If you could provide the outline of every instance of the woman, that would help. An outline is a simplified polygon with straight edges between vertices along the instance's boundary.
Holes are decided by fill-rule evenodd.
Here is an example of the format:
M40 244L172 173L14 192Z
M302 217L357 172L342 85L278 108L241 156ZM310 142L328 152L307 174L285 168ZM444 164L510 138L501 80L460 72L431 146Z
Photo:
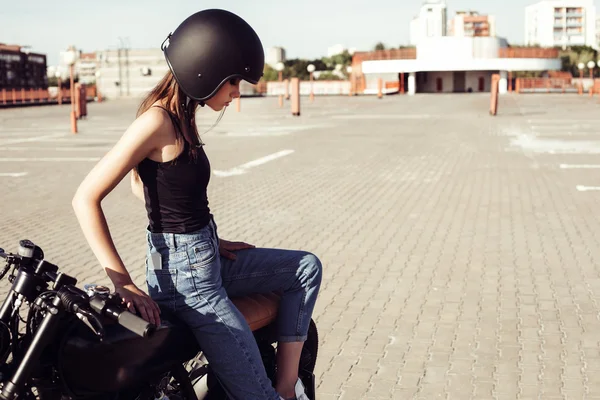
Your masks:
M131 308L149 322L160 324L160 312L157 304L172 311L190 326L221 383L232 399L299 399L308 400L298 376L299 361L321 280L321 264L317 257L308 252L257 248L245 243L231 242L218 238L216 225L208 206L207 187L210 176L210 166L197 130L195 115L198 105L221 112L235 98L240 97L239 86L241 78L255 85L262 75L264 64L263 46L254 30L240 17L224 10L205 10L190 16L167 39L170 44L162 47L170 70L141 104L137 117L118 142L93 169L81 184L73 200L73 207L88 243L119 293ZM133 192L145 202L149 223L146 234L148 243L146 274L149 296L134 284L115 248L101 206L101 201L131 170ZM268 379L252 334L242 315L228 297L276 290L283 292L278 319L279 339L277 357L278 368L275 389Z

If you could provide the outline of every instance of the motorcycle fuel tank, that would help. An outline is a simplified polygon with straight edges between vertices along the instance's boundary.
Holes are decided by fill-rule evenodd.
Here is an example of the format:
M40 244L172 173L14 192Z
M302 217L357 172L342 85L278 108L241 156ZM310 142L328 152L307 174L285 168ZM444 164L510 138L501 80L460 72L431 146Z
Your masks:
M175 365L193 358L199 351L198 344L190 330L179 323L170 323L164 320L162 325L150 338L143 338L116 324L106 326L106 337L101 341L86 327L78 322L65 337L58 358L59 371L63 381L74 394L114 393L136 386L141 383L146 383L168 371Z

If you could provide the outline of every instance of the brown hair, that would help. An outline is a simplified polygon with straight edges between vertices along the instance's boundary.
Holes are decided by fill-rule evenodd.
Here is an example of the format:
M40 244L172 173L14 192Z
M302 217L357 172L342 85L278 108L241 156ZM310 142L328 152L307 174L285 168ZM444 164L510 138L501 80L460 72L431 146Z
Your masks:
M202 144L195 121L195 114L198 104L196 101L191 101L186 105L186 96L178 84L171 71L168 71L156 86L148 93L139 106L136 116L137 118L152 107L155 102L160 101L169 114L174 124L175 124L177 139L188 143L189 152L192 157L196 157L197 146Z

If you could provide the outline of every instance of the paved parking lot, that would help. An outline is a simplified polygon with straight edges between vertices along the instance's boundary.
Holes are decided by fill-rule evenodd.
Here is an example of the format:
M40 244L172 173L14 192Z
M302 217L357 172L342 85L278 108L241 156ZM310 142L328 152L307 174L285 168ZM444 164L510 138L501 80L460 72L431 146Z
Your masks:
M208 196L222 237L265 246L311 250L320 257L324 265L324 280L315 315L322 339L317 367L318 399L600 399L600 263L600 131L600 105L596 99L574 95L507 95L500 98L498 117L488 116L489 98L486 94L401 96L317 98L312 105L304 99L301 118L292 117L288 108L278 109L276 98L243 100L240 114L232 106L218 126L204 136L213 170ZM70 203L75 189L92 166L111 147L134 118L137 100L122 100L88 105L89 117L79 123L79 135L69 134L69 105L0 109L0 247L15 251L18 240L27 237L42 246L48 259L85 282L108 283L79 230ZM118 251L142 287L146 218L143 204L130 193L127 179L103 203ZM197 118L204 129L209 127L218 115L202 108Z

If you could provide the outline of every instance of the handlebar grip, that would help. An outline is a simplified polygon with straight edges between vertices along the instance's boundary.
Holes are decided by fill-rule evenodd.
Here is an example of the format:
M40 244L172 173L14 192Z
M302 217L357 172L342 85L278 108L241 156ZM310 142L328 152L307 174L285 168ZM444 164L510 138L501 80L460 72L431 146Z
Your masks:
M128 311L122 311L118 317L117 321L120 325L133 332L143 337L148 337L152 335L156 329L155 325L148 322L134 314Z

